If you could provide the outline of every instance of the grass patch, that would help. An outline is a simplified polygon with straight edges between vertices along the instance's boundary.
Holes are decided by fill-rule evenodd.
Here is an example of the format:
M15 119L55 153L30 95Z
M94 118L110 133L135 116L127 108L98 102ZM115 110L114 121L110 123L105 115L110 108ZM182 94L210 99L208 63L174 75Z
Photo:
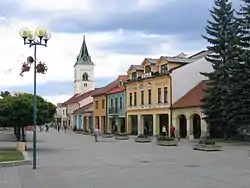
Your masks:
M24 158L21 152L14 150L2 150L4 151L0 151L0 162L13 161L23 160Z

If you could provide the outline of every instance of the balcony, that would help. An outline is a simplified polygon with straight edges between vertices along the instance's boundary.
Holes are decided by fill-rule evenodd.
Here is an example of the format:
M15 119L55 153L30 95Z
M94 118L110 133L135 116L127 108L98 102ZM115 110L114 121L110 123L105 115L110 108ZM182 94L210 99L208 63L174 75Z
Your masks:
M116 107L111 107L111 109L110 107L108 111L109 113L110 114L117 114L118 112L118 108Z
M148 72L143 74L141 76L142 79L152 77L152 72Z

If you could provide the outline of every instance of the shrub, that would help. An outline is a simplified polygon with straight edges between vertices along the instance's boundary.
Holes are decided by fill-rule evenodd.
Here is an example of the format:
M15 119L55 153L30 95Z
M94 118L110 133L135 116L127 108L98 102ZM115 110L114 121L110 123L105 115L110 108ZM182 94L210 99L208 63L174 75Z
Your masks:
M204 145L215 145L215 141L213 140L207 139L203 139L199 141L199 144Z
M148 136L143 134L141 134L136 137L138 138L148 138Z
M159 136L157 139L157 141L173 141L176 139L173 137L163 136Z

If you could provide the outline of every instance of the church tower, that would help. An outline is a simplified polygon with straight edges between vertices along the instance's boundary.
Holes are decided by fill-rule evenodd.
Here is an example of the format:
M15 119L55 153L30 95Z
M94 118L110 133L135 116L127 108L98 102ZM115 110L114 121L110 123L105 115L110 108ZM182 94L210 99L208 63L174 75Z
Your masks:
M91 60L91 58L88 52L88 51L85 39L85 34L83 37L83 42L80 51L79 55L77 57L76 64L75 62L74 69L74 94L79 93L84 93L94 89L94 64Z

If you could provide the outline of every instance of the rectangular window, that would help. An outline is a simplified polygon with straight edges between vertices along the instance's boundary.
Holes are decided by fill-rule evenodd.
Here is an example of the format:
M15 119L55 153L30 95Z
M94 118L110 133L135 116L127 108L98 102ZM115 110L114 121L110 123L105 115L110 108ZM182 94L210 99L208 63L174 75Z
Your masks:
M145 66L145 73L147 73L151 72L151 66L149 65L147 66Z
M105 107L105 100L103 98L102 103L102 109L106 108Z
M111 108L113 108L114 107L113 98L111 98L110 103Z
M132 78L130 79L135 80L137 79L137 72L133 72L132 74Z
M151 89L149 89L148 92L148 104L151 104Z
M158 103L161 103L161 88L158 88Z
M119 108L118 107L118 98L115 98L115 109Z
M123 109L123 104L122 97L120 97L120 102L119 106L120 104L120 109Z
M98 101L95 101L95 109L98 109Z
M166 87L164 87L164 103L167 103L168 101L168 88Z
M129 96L129 105L132 106L132 93L130 93Z
M167 64L163 64L165 65L161 65L161 73L163 73L163 74L168 72L168 68Z
M137 94L138 93L134 92L134 106L137 106Z
M144 91L141 91L141 105L144 105Z

